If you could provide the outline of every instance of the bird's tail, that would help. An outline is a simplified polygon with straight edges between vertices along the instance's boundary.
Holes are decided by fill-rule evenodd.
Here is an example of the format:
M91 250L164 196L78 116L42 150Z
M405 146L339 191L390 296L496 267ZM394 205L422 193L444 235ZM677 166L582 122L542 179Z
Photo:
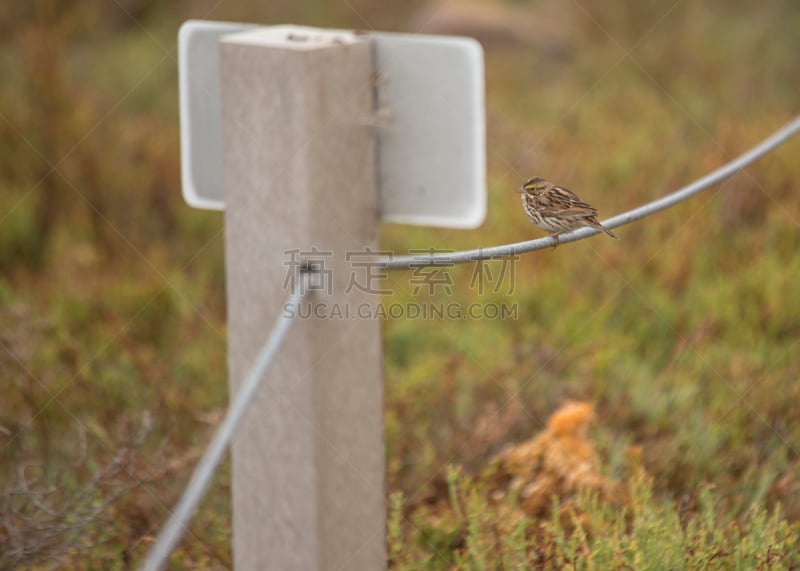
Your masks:
M601 223L597 222L596 228L597 228L601 230L606 234L611 237L615 239L619 239L614 233L603 225Z

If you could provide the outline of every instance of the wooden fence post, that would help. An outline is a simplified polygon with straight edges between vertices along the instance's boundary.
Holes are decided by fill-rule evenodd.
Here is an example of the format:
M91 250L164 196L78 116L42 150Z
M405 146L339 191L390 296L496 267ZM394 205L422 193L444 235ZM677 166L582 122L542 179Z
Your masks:
M295 35L271 28L227 36L220 42L220 73L222 110L230 388L236 390L266 338L293 284L295 265L302 257L315 258L321 271L312 283L312 303L324 305L335 318L302 318L289 336L232 445L234 565L241 570L380 569L386 567L383 418L380 321L357 318L357 308L377 307L379 298L351 285L352 269L345 252L376 248L378 216L374 133L368 125L373 109L371 48L367 38L339 33ZM341 317L348 308L356 318Z

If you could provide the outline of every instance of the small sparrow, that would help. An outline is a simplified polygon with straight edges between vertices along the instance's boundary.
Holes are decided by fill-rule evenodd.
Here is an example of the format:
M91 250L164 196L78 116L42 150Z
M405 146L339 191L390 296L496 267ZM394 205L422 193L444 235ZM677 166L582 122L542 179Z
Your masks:
M600 230L616 240L617 236L597 221L598 210L581 200L576 194L566 188L555 185L539 177L535 177L524 183L517 191L522 194L523 207L531 222L543 230L551 234L555 240L555 248L559 243L559 234L583 227L592 227Z

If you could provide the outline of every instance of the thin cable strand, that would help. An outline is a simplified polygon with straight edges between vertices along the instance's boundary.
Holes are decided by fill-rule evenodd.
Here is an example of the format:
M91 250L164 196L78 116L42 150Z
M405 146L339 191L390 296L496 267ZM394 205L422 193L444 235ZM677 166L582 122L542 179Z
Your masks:
M291 295L285 307L273 328L267 341L256 358L204 455L198 464L180 500L156 539L154 544L141 567L141 571L159 571L175 548L196 508L203 497L219 464L225 453L236 430L259 388L265 374L269 369L297 314L298 309L308 292L307 283L309 272L303 272L299 281L299 290Z
M691 197L738 172L750 164L784 143L800 131L800 116L799 115L759 144L730 162L705 176L678 190L661 198L602 222L604 226L611 229L625 225L670 207ZM442 266L507 257L555 246L555 240L549 236L528 241L497 246L445 253L390 257L383 257L375 262L377 267L391 270L430 266ZM581 240L601 232L591 228L582 228L559 236L559 244Z

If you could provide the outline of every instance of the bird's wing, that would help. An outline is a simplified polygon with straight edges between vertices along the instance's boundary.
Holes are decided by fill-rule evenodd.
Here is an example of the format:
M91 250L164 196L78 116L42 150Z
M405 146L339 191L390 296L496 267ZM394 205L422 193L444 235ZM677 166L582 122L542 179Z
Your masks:
M554 190L552 197L552 203L541 209L541 212L545 215L566 215L595 216L599 213L596 209L582 200L573 192L563 187L557 186Z
M555 215L572 216L570 215L579 216L598 216L598 211L592 207L576 207L578 206L572 208L556 210L550 210L545 213L548 214Z

